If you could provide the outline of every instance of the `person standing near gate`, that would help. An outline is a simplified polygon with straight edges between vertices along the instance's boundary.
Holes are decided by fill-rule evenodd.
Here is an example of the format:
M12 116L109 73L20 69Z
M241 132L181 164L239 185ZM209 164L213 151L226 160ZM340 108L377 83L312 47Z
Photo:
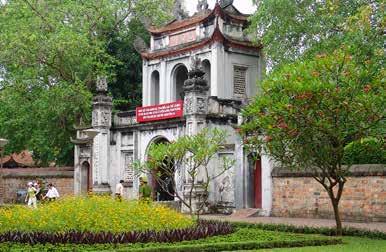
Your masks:
M33 186L33 184L32 182L28 182L28 186L27 193L25 200L25 202L27 202L28 207L38 208L37 207L37 201L36 194L36 190Z

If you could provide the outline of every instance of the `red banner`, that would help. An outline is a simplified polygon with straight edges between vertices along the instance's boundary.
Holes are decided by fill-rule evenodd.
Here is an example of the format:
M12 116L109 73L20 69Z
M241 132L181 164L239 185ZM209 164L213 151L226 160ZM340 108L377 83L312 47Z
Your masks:
M180 100L179 101L171 103L162 104L151 106L141 107L137 107L136 110L136 119L138 123L145 122L155 121L168 119L182 117L183 115L183 102L184 101Z

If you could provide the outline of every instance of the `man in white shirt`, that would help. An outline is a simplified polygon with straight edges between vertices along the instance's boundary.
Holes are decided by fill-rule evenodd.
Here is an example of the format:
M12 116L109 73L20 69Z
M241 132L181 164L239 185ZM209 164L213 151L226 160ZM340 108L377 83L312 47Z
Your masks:
M45 195L43 199L48 198L49 201L55 201L59 196L59 194L57 190L52 184L51 182L48 186L48 191L46 195Z
M123 191L123 184L121 184L125 182L122 180L121 179L117 185L116 184L115 196L117 200L122 201Z

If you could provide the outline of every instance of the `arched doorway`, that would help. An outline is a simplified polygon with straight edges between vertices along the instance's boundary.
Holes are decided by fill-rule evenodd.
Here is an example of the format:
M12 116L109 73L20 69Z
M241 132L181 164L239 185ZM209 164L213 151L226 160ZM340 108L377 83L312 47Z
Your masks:
M151 101L151 105L158 105L160 100L160 79L159 72L157 71L153 71L151 75L151 91L150 89L151 95L150 99Z
M152 186L154 201L174 201L175 186L174 175L175 171L174 166L174 160L169 157L165 157L164 161L163 161L162 165L152 172L151 186ZM169 142L166 138L160 137L162 138L158 138L151 143L151 145L156 144L169 144Z
M81 166L80 177L80 184L81 186L80 191L83 195L87 194L90 189L90 166L89 162L85 161L84 161Z
M173 84L175 93L173 99L174 97L174 101L181 100L185 99L184 98L184 95L183 86L186 79L188 79L188 71L187 67L183 64L180 64L176 66L173 72Z
M207 82L209 87L211 87L211 65L209 60L206 59L202 61L202 63L203 69L205 73L204 78Z

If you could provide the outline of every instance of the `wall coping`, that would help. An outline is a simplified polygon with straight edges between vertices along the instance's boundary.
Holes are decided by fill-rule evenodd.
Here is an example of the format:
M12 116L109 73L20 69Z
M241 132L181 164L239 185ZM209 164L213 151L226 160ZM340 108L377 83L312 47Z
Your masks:
M350 167L349 174L347 177L354 177L375 176L386 176L386 165L384 164L363 164L359 165L353 165ZM279 167L274 167L272 171L272 177L312 177L312 173L308 171L293 170L281 168Z
M50 178L73 178L74 176L74 168L72 167L43 167L39 168L5 168L0 172L2 173L4 178L35 178L39 177Z

